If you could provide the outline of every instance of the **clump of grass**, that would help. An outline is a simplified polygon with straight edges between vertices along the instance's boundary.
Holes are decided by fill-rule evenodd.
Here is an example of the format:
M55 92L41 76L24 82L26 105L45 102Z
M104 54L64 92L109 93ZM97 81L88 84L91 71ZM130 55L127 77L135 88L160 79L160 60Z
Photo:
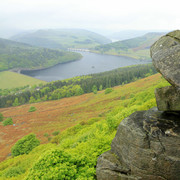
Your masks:
M56 136L60 133L59 129L58 131L55 131L51 134L54 136Z
M28 111L28 112L32 112L36 111L36 108L33 106L31 106L29 110Z
M49 137L49 134L48 133L44 133L44 137Z
M13 123L12 118L7 118L7 119L3 121L3 126L12 125Z
M112 88L109 88L105 89L105 94L111 93L113 90Z

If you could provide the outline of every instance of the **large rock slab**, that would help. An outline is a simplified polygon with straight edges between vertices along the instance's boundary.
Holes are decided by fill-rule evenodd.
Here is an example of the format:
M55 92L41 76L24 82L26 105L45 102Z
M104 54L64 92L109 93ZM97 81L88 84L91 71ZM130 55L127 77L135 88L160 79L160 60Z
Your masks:
M180 180L180 115L177 113L170 113L159 111L155 108L147 111L136 112L124 119L120 124L118 128L117 133L111 144L111 150L101 155L98 159L97 167L96 171L98 180L126 180L130 179L163 180Z
M130 169L128 169L122 166L120 162L117 158L115 154L110 151L108 151L99 156L98 161L97 167L96 169L96 173L97 179L103 180L107 180L109 179L114 180L125 179L123 180L127 179L127 175L129 180L136 180L138 177L131 176L130 173Z
M160 72L167 81L172 85L176 87L180 87L180 30L176 30L176 31L171 32L166 35L162 37L152 45L150 51L153 62L154 65L158 72Z
M180 90L176 88L175 88L172 86L166 86L168 87L159 88L155 90L156 101L158 109L158 110L163 111L180 111Z

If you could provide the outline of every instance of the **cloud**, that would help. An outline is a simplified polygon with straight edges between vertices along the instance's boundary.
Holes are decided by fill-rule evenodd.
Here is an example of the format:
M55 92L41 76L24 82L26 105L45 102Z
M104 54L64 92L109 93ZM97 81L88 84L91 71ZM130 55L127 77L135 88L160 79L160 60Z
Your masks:
M171 2L166 2L163 0L153 0L149 1L141 0L113 0L109 1L101 0L63 0L33 0L29 1L21 0L6 0L1 2L0 11L0 19L1 29L13 28L24 29L54 28L87 28L94 29L92 28L111 29L117 31L123 29L179 29L179 22L180 16L179 9L179 0L171 0Z

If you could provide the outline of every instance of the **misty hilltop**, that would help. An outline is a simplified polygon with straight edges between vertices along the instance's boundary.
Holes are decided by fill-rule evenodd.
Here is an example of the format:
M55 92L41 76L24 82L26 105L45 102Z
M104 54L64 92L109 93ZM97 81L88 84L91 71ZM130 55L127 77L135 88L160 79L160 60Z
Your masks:
M79 29L41 29L43 30L38 30L34 32L24 33L14 36L11 39L16 41L25 43L36 46L48 48L56 48L60 49L75 48L88 48L103 44L109 43L112 41L111 40L101 35L87 30Z

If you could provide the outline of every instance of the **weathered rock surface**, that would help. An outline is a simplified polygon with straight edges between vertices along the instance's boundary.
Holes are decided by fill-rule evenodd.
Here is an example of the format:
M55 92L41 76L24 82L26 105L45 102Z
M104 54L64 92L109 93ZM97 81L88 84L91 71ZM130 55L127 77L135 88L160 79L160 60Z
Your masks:
M180 180L180 113L170 113L166 112L158 111L156 107L148 111L144 111L136 112L131 115L127 118L122 121L118 128L117 133L111 145L111 150L103 154L98 158L97 169L97 180L127 180L131 179L162 180Z
M172 86L166 86L168 87L159 88L155 90L156 101L157 103L158 110L163 111L180 111L180 90L175 88Z
M145 111L136 112L123 120L119 126L116 135L111 144L111 150L101 155L98 159L96 171L97 179L100 180L145 180L180 180L180 31L174 31L162 37L151 47L151 56L155 67L172 86L165 87L157 89L155 93L158 110L155 108Z
M172 85L176 87L180 87L180 30L176 30L176 31L171 32L166 35L162 37L151 46L151 50L150 50L153 63L158 72L160 72L167 81Z
M130 175L130 169L123 167L118 159L115 154L110 151L108 151L99 156L98 161L96 173L96 177L97 175L98 179L105 180L111 179L115 180L122 179L127 179L127 175L128 175L128 179L132 179L133 180L137 178Z

